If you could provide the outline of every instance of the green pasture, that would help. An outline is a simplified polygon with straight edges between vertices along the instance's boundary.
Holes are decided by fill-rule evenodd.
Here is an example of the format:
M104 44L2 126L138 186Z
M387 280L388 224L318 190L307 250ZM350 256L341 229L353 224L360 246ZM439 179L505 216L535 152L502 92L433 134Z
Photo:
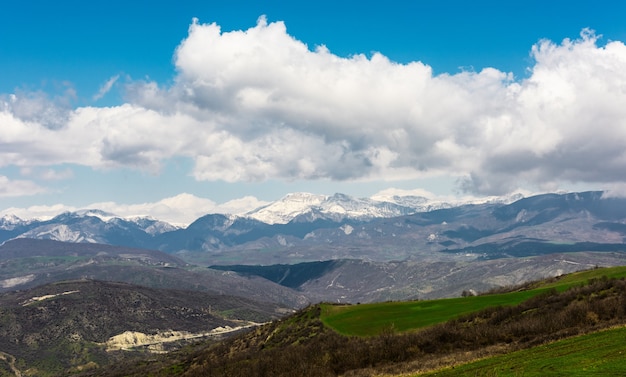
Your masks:
M325 325L344 335L369 336L376 335L389 330L400 332L408 331L444 322L454 318L490 307L510 305L515 305L548 290L553 288L562 291L573 286L582 284L591 279L605 277L612 278L618 278L626 276L626 266L595 269L566 275L554 281L539 282L530 289L500 294L421 301L393 302L353 305L339 305L323 304L321 318Z
M560 376L626 376L626 327L613 329L567 339L528 349L486 359L439 371L426 374L423 376L523 376L527 377Z

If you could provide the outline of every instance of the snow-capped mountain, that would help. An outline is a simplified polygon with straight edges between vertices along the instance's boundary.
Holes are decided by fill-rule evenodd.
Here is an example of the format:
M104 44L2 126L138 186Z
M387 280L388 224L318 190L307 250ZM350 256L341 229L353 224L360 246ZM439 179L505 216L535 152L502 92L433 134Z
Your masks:
M453 199L449 200L412 195L377 195L370 198L356 198L339 193L330 196L305 193L291 193L281 199L258 209L248 212L244 216L269 224L286 224L294 220L301 222L313 221L319 219L338 221L348 219L365 221L377 218L388 218L436 210L456 207L468 204L508 204L523 198L522 194L500 197L461 199Z
M415 213L416 209L412 207L397 203L379 201L368 198L356 198L343 194L337 193L331 196L318 195L306 193L292 193L275 202L245 214L248 217L269 224L286 224L295 219L299 221L313 221L317 219L324 219L338 221L345 219L362 220L369 220L375 218L386 218Z
M10 231L21 225L27 224L30 221L24 220L14 215L10 214L7 214L1 217L0 218L0 229Z
M113 221L129 221L134 223L140 228L144 230L147 234L155 235L173 231L180 228L167 222L155 219L151 217L131 217L123 220L121 218L117 218Z
M4 216L0 222L0 229L4 231L0 242L13 238L23 238L44 239L67 242L80 243L85 242L90 243L125 244L131 240L137 246L148 246L147 242L153 236L178 229L178 228L168 223L148 217L134 217L125 219L110 213L96 209L86 209L78 211L62 213L48 220L32 220L24 221L15 216Z
M245 214L245 216L269 224L285 224L298 216L308 212L312 208L318 207L329 198L325 195L318 195L307 193L290 193L281 199L259 208Z
M292 193L275 202L242 215L209 214L198 219L184 229L150 217L138 216L124 218L112 213L96 209L83 209L72 212L66 212L46 220L23 220L16 216L6 215L0 219L0 242L15 238L30 238L72 242L102 243L161 249L194 249L198 247L218 248L239 243L258 237L271 237L274 232L282 232L291 236L302 236L303 229L314 230L317 225L309 229L307 224L320 221L327 223L340 223L346 221L368 221L378 218L389 218L451 207L462 203L451 204L419 196L398 195L367 198L357 198L338 193L330 196L307 193Z
M52 224L41 226L26 232L18 236L17 238L24 238L41 239L58 241L76 243L103 243L103 241L96 232L92 232L81 230L77 230L65 224Z
M428 212L436 210L458 207L465 205L475 204L510 204L525 197L522 193L515 193L510 195L478 198L428 198L423 196L409 195L392 195L378 194L370 198L375 201L393 203L414 209L415 213L422 212Z
M292 194L277 202L244 216L209 214L198 219L185 228L176 228L158 220L147 218L124 219L105 212L90 210L64 213L46 221L34 220L28 222L12 217L3 217L4 227L13 229L0 229L0 242L16 238L34 238L73 242L100 243L199 256L201 252L213 258L250 263L281 263L294 259L311 260L344 258L387 258L399 260L425 252L461 253L465 255L501 254L523 255L540 250L564 249L566 244L570 251L590 250L589 247L601 247L597 250L623 250L626 231L626 198L603 198L602 191L564 194L546 194L515 200L518 196L485 199L464 205L460 202L438 202L418 197L367 198L357 199L341 194L326 196L307 194Z

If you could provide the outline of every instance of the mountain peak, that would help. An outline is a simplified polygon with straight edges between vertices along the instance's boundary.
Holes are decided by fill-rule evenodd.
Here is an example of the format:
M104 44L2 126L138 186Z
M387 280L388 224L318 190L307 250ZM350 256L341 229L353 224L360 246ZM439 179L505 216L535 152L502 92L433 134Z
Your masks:
M113 218L119 217L115 215L115 214L98 209L82 209L74 212L72 212L78 216L83 217L89 216L94 217L100 218L101 220L105 222Z
M301 218L305 215L314 218L325 218L337 221L347 218L352 218L361 220L379 217L389 217L409 214L416 212L413 208L400 204L376 201L368 198L356 198L338 192L331 196L313 194L300 192L286 195L281 200L247 213L248 217L270 224L285 224L297 218Z
M309 211L313 208L317 207L328 198L327 196L301 192L288 194L278 201L274 202L247 213L246 216L269 224L283 224L287 223L297 216Z
M17 226L28 222L24 220L15 215L11 214L6 214L1 217L0 218L0 229L8 230L12 230Z
M315 203L319 204L320 203L328 198L328 196L309 193L303 192L298 192L294 193L290 193L286 195L278 201L283 202L293 202L297 203L301 202L308 203Z

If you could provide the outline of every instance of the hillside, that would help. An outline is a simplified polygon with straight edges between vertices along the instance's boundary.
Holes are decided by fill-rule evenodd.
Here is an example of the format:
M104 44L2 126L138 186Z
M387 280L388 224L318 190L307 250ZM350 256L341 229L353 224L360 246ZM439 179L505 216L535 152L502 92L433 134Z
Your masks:
M60 375L81 369L108 365L127 355L112 350L128 348L161 350L179 347L185 339L197 339L201 337L218 336L227 329L232 329L264 322L284 315L284 309L274 304L261 303L241 298L190 291L156 289L121 283L81 280L46 285L23 291L0 294L0 343L2 351L15 359L19 369L33 375L45 375L50 372L54 375Z
M122 282L156 288L164 288L195 291L252 298L256 300L275 303L294 308L304 306L310 301L300 293L261 278L249 277L241 277L233 274L190 265L171 255L159 251L89 243L71 243L48 240L16 239L0 244L0 292L7 292L19 289L22 290L59 281L88 278L89 279Z
M552 343L481 360L427 374L425 376L436 376L440 377L457 376L497 375L502 377L523 375L529 377L542 377L548 375L574 376L579 375L616 376L623 375L626 370L626 360L623 356L626 333L626 327L621 327L597 332L581 336L570 338Z
M397 301L355 305L343 305L321 304L322 312L321 319L326 325L339 333L350 336L370 336L379 334L386 329L393 327L395 331L404 332L422 328L443 322L488 308L517 305L539 295L548 293L554 290L560 292L598 279L626 277L626 266L613 267L615 268L586 270L548 279L528 282L524 284L500 288L490 293L475 296L469 293L466 297L459 297L436 300L418 301Z
M530 281L552 277L598 266L606 267L626 264L626 253L616 252L579 252L575 253L559 253L520 258L506 258L469 261L465 258L452 258L437 260L437 255L424 256L422 260L414 260L382 262L359 260L337 260L310 262L288 265L235 265L211 266L211 269L232 271L247 277L263 277L283 286L295 289L305 295L313 302L355 303L372 303L391 300L395 301L452 297L459 297L464 290L485 291L498 287L521 284Z
M368 376L384 373L390 375L431 370L489 356L504 354L523 349L529 349L553 341L626 324L626 282L622 271L598 270L593 274L617 275L621 278L591 278L584 276L545 283L540 287L530 286L523 289L534 291L518 304L489 306L439 323L431 323L420 330L402 331L392 325L385 327L377 334L365 337L340 335L322 322L324 308L318 305L307 308L294 315L202 349L163 358L150 365L128 366L115 369L94 371L88 375L112 376L167 375L196 376L212 375L217 376L335 376L339 375ZM423 303L431 307L448 305L448 299ZM386 304L378 304L378 316L385 316ZM368 322L367 318L355 315L350 319L354 323L361 321ZM466 297L468 303L476 298Z

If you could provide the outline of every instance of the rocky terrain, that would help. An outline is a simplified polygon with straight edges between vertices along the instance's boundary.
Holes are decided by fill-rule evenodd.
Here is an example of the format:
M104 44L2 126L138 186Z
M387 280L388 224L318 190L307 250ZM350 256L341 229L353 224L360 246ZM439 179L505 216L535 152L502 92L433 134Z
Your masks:
M29 375L40 375L38 371L54 371L60 375L65 371L78 371L82 369L109 364L117 359L129 355L119 354L120 350L130 350L152 352L178 348L187 341L220 336L238 329L256 325L283 316L289 311L278 305L229 296L210 294L205 292L150 288L122 283L85 280L77 280L44 285L24 291L16 291L0 295L0 342L3 352L18 361L20 370L27 371Z

